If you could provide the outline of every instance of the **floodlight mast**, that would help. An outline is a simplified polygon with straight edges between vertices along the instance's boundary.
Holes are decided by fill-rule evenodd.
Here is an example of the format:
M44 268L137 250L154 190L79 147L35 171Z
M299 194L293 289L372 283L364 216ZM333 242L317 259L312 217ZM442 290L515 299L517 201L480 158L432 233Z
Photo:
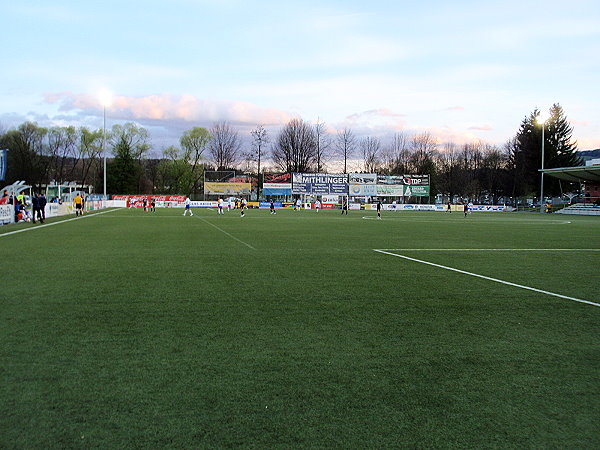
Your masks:
M112 96L110 92L105 90L99 94L99 98L101 103L103 107L103 134L102 138L103 164L103 194L104 206L106 206L107 196L107 168L106 145L106 107L110 106L111 102Z
M544 158L545 150L544 152L545 137L544 137L546 117L540 113L536 118L536 122L541 125L542 130L541 153L541 174L540 197L540 212L543 213L545 212L544 193Z

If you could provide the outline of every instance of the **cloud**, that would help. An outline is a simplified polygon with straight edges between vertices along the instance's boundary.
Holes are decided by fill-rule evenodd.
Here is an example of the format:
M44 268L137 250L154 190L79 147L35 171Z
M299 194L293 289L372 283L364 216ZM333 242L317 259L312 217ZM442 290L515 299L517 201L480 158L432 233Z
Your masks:
M465 107L463 106L453 106L451 107L445 108L445 111L464 111L465 109Z
M396 113L388 109L380 108L381 109L376 109L365 111L360 113L356 113L346 117L347 120L351 121L364 120L369 120L374 118L383 117L388 117L397 118L404 117L407 115L399 113Z
M127 120L176 121L207 123L221 120L225 120L237 125L249 125L262 124L267 126L280 125L290 120L291 115L278 109L266 108L248 102L220 100L210 100L200 99L192 95L186 94L180 95L159 94L139 97L125 96L116 96L106 111L113 119ZM50 104L58 104L58 110L63 112L74 111L86 115L98 115L102 113L102 107L98 98L90 94L76 94L69 92L45 93L45 101Z
M488 124L484 124L482 125L476 125L468 127L469 130L480 131L489 131L493 130L492 126Z

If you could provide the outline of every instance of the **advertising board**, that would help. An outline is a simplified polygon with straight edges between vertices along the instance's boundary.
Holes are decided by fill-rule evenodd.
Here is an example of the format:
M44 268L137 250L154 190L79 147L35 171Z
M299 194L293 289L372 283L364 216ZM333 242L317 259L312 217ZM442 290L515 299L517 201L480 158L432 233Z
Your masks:
M348 192L347 174L334 174L312 173L292 173L292 192L295 194L315 194L319 195L338 194L346 195Z
M291 173L263 173L263 195L278 195L283 196L292 194L292 177Z
M348 175L348 184L370 184L374 185L377 184L377 174L373 173L352 173Z
M252 186L250 182L204 182L204 193L210 195L249 195L251 192Z
M376 196L387 196L400 197L404 195L404 185L398 184L400 185L384 184L376 184L377 191Z
M430 186L428 185L405 185L404 188L404 196L410 197L411 196L429 196L430 194Z
M377 184L349 184L349 196L377 196Z
M3 225L11 223L14 221L14 214L15 208L13 205L9 204L8 205L4 204L6 205L0 205L0 225Z
M403 184L413 186L429 186L430 182L429 175L403 175L402 182L403 180Z

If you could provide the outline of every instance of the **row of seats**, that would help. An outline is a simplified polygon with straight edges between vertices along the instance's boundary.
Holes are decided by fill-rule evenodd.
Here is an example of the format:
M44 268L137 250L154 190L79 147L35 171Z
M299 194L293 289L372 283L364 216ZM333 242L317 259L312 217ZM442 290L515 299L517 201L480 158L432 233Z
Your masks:
M560 210L555 213L559 214L564 214L587 215L600 215L600 207L592 203L578 203L571 205Z

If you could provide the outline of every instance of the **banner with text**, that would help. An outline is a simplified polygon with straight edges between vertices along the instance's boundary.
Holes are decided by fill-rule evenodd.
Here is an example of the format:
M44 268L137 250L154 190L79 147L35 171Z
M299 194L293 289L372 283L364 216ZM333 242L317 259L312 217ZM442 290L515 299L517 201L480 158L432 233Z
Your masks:
M292 173L292 192L295 194L315 194L319 195L338 194L344 195L348 194L348 174L302 173Z
M430 194L430 189L429 185L405 185L404 188L404 196L410 197L411 196L429 196Z
M0 205L0 225L3 225L11 223L14 221L15 209L16 208L12 205L8 204L9 205Z
M377 174L361 173L353 173L348 175L349 179L349 196L377 196Z
M292 195L292 188L291 173L263 173L263 195L281 196L288 195Z
M252 186L250 182L204 182L204 193L210 195L221 195L225 196L232 195L250 195Z

